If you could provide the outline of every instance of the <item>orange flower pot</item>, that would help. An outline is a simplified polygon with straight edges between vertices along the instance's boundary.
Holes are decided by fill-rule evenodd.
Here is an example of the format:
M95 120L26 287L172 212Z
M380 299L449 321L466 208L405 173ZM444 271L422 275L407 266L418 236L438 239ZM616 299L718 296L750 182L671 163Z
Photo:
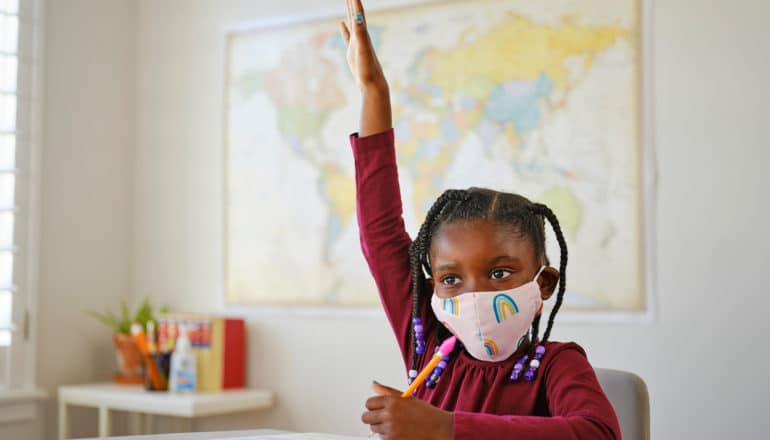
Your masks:
M143 358L132 336L124 334L114 334L113 338L119 372L113 375L113 381L117 383L130 384L143 384Z

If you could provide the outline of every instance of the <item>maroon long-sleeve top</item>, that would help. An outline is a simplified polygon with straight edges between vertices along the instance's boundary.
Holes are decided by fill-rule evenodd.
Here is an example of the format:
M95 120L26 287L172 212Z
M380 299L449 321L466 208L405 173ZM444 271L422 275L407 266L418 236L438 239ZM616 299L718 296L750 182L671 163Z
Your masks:
M516 353L506 360L499 362L478 361L463 350L452 359L435 388L420 387L414 396L454 414L454 435L456 439L500 439L509 438L532 439L621 439L620 430L615 412L602 390L582 348L574 343L548 342L536 379L532 382L511 383L509 379L514 362L522 353ZM357 210L361 247L377 286L383 306L398 341L406 368L410 367L411 278L408 251L411 241L404 226L395 152L393 130L378 134L361 138L354 134L350 138L355 159ZM437 343L434 334L436 319L429 307L422 307L422 314L427 337L426 353L432 353ZM423 356L423 365L430 359Z

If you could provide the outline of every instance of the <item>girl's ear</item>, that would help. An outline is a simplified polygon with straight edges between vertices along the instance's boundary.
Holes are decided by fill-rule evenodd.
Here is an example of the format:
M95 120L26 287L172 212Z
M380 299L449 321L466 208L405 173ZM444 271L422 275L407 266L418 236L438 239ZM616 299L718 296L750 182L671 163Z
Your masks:
M426 284L427 284L429 289L429 293L432 295L435 290L435 286L433 278L427 278L426 280Z
M544 301L549 299L552 295L557 285L559 278L560 274L558 270L554 268L549 266L544 269L541 273L537 280L540 288L541 293L541 297Z

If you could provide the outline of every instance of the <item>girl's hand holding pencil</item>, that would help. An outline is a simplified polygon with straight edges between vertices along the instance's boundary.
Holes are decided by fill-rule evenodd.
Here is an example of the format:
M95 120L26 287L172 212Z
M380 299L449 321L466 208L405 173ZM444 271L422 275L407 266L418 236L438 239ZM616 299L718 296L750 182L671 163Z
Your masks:
M416 439L447 440L453 438L453 418L452 413L440 409L414 397L401 398L402 392L375 382L371 387L377 395L368 399L366 403L367 411L362 414L362 422L370 425L371 432L378 434L383 439L406 440Z
M442 410L411 396L416 389L423 384L425 380L442 358L453 351L456 341L456 337L451 337L442 344L438 351L415 379L406 391L402 392L375 382L373 384L373 389L377 396L368 399L366 403L367 412L362 415L362 422L369 424L372 432L379 434L381 438L402 440L411 439L451 439L453 435L453 413Z

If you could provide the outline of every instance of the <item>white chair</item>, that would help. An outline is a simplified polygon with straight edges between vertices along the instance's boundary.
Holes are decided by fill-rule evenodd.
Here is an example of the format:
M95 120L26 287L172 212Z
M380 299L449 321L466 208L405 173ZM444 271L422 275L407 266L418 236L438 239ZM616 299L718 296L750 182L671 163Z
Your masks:
M615 409L620 424L623 440L649 440L650 436L649 396L646 384L639 376L629 372L598 368L594 370L605 393Z

